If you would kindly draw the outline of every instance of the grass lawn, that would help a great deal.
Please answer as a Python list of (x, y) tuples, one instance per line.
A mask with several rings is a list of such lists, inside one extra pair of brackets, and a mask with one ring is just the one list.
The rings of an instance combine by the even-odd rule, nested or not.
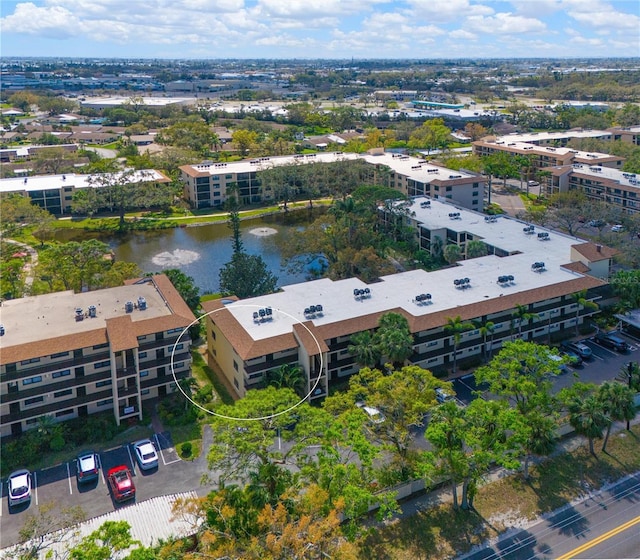
[(367, 535), (360, 544), (360, 557), (364, 559), (425, 560), (445, 559), (460, 554), (515, 525), (534, 520), (540, 515), (554, 510), (584, 494), (586, 488), (595, 489), (640, 469), (640, 426), (634, 426), (631, 432), (623, 431), (610, 437), (607, 455), (599, 451), (600, 447), (596, 441), (597, 458), (590, 455), (586, 446), (558, 455), (531, 469), (530, 481), (525, 481), (519, 473), (479, 487), (474, 503), (475, 511), (455, 511), (447, 504), (424, 511), (410, 517), (393, 521)]

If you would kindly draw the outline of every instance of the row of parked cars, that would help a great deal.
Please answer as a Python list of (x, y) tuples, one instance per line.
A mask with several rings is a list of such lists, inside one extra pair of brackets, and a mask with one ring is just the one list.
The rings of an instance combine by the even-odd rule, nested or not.
[[(134, 498), (136, 490), (131, 471), (127, 465), (121, 465), (109, 469), (106, 475), (107, 481), (113, 497), (116, 502), (120, 502)], [(8, 504), (10, 508), (22, 504), (30, 502), (33, 477), (32, 473), (26, 469), (21, 469), (11, 473), (7, 480), (7, 486)], [(100, 475), (101, 465), (99, 454), (92, 451), (83, 451), (75, 458), (76, 468), (76, 477), (78, 484), (85, 484), (98, 479)], [(149, 470), (159, 467), (158, 454), (154, 445), (150, 438), (133, 442), (132, 446), (136, 462), (142, 470)]]

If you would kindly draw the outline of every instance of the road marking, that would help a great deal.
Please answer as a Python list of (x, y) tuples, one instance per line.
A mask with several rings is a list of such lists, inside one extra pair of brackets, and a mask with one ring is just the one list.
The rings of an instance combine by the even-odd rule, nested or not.
[(33, 476), (35, 497), (36, 501), (36, 505), (38, 505), (38, 500), (37, 481), (37, 474), (34, 470)]
[(158, 451), (160, 454), (162, 461), (165, 466), (167, 465), (167, 462), (165, 460), (160, 443), (158, 437), (158, 435), (154, 433), (154, 436), (156, 443)]
[(131, 454), (130, 445), (127, 445), (126, 447), (130, 460), (130, 461), (132, 468), (132, 473), (134, 477), (136, 474), (135, 468), (135, 464), (133, 458)]
[(72, 496), (73, 492), (72, 489), (71, 476), (70, 469), (68, 461), (66, 465), (67, 466), (68, 480), (70, 493)]
[(178, 462), (182, 461), (182, 460), (178, 455), (178, 453), (174, 446), (169, 446), (168, 449), (173, 450), (178, 458), (174, 460), (170, 461), (166, 461), (163, 454), (162, 453), (161, 444), (160, 446), (159, 438), (157, 432), (153, 435), (155, 436), (158, 447), (158, 451), (159, 451), (162, 458), (162, 460), (165, 466), (168, 465)]
[(104, 474), (104, 470), (102, 464), (102, 460), (100, 454), (97, 454), (98, 459), (98, 463), (100, 471), (100, 477), (102, 480), (103, 484), (107, 485), (106, 484), (106, 482)]
[(640, 523), (640, 516), (635, 517), (637, 518), (632, 519), (621, 525), (585, 543), (571, 551), (561, 556), (557, 557), (557, 560), (568, 560), (589, 549), (639, 523)]

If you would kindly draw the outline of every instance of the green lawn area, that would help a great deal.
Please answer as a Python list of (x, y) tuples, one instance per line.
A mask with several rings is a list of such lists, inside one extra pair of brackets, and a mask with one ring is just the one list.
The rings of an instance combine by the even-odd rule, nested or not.
[(550, 512), (585, 493), (585, 487), (597, 488), (640, 469), (640, 426), (633, 426), (631, 432), (623, 431), (611, 437), (606, 454), (601, 453), (596, 443), (597, 457), (590, 455), (586, 446), (558, 455), (531, 469), (531, 479), (527, 481), (518, 473), (480, 487), (474, 502), (475, 511), (455, 511), (447, 504), (425, 510), (410, 517), (393, 521), (367, 535), (360, 544), (360, 558), (384, 558), (397, 560), (444, 559), (468, 551), (471, 547), (497, 535), (519, 520), (532, 520), (544, 513)]

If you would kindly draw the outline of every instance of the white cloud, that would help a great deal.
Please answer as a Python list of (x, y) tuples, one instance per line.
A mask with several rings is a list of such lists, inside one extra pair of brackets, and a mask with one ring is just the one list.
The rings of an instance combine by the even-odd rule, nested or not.
[(597, 11), (585, 12), (577, 11), (568, 13), (572, 18), (588, 27), (597, 29), (626, 30), (635, 30), (636, 46), (638, 43), (638, 32), (640, 29), (640, 19), (637, 15), (608, 10), (604, 11)]
[(546, 25), (541, 21), (535, 18), (530, 18), (509, 13), (498, 13), (491, 17), (477, 16), (468, 17), (464, 25), (464, 27), (479, 33), (511, 35), (526, 33), (539, 33), (546, 30)]
[(554, 13), (562, 9), (562, 0), (509, 0), (511, 4), (517, 13), (526, 16), (531, 16), (540, 17)]
[(478, 38), (477, 34), (472, 33), (468, 31), (462, 29), (458, 29), (449, 33), (448, 35), (450, 38), (462, 40), (475, 40)]
[(467, 16), (484, 16), (493, 14), (494, 10), (489, 6), (477, 3), (473, 4), (466, 0), (407, 0), (413, 9), (413, 15), (415, 18), (438, 23), (451, 22), (456, 22)]
[(71, 12), (63, 7), (54, 6), (50, 7), (39, 7), (30, 2), (18, 4), (13, 14), (8, 15), (0, 19), (0, 24), (4, 34), (8, 32), (62, 39), (77, 35), (77, 29), (80, 22)]

